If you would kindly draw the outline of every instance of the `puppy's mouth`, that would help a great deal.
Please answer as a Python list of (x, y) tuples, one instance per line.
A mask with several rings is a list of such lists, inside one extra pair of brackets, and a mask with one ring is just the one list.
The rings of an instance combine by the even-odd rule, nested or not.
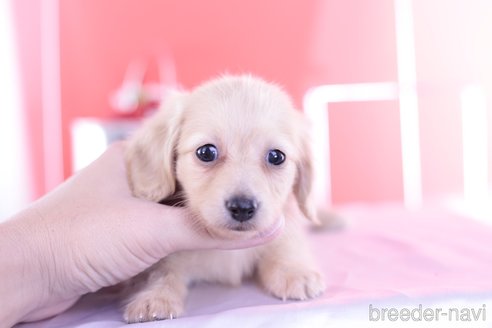
[(209, 232), (213, 232), (213, 234), (218, 236), (230, 238), (243, 238), (251, 235), (255, 235), (263, 237), (270, 235), (276, 231), (285, 224), (285, 218), (280, 214), (272, 223), (264, 227), (260, 225), (260, 226), (253, 221), (239, 222), (229, 222), (225, 224), (218, 226), (213, 227), (209, 226), (207, 227)]
[(256, 226), (253, 223), (249, 222), (239, 222), (237, 223), (229, 223), (225, 225), (225, 229), (241, 232), (245, 231), (249, 231), (256, 230)]

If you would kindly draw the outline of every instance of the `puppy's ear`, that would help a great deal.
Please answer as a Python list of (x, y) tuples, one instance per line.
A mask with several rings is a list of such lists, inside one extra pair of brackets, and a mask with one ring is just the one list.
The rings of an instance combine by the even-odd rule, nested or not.
[(167, 96), (166, 100), (161, 108), (155, 115), (146, 120), (142, 126), (136, 131), (129, 141), (125, 154), (129, 183), (133, 194), (138, 197), (154, 201), (159, 201), (169, 196), (174, 193), (176, 188), (175, 171), (175, 148), (179, 139), (185, 96), (185, 94), (179, 93), (174, 93)]
[(300, 209), (307, 219), (318, 225), (321, 223), (318, 219), (316, 205), (312, 193), (314, 176), (313, 175), (313, 162), (312, 157), (311, 144), (308, 132), (308, 123), (304, 116), (296, 122), (301, 122), (299, 129), (300, 134), (299, 151), (300, 156), (297, 165), (297, 176), (293, 191), (298, 203)]

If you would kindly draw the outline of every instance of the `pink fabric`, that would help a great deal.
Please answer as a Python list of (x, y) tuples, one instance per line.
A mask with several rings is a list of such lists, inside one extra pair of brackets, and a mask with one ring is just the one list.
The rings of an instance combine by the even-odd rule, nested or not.
[[(263, 324), (296, 319), (302, 318), (301, 312), (308, 313), (311, 319), (317, 314), (323, 314), (323, 320), (333, 320), (333, 313), (340, 313), (340, 306), (363, 305), (362, 316), (366, 315), (367, 304), (388, 299), (402, 299), (409, 300), (427, 298), (464, 296), (492, 298), (492, 228), (468, 218), (460, 217), (441, 210), (430, 210), (414, 212), (405, 211), (398, 207), (386, 205), (375, 207), (354, 207), (342, 209), (341, 214), (346, 217), (347, 226), (343, 229), (335, 231), (312, 233), (312, 246), (328, 283), (328, 290), (321, 298), (306, 302), (283, 302), (266, 294), (251, 281), (238, 288), (213, 285), (198, 285), (193, 288), (186, 304), (187, 314), (178, 320), (166, 321), (165, 326), (187, 327), (199, 323), (203, 326), (217, 327), (229, 324), (239, 315), (245, 317), (244, 326), (250, 319), (252, 327)], [(52, 319), (22, 327), (119, 327), (123, 325), (116, 301), (112, 296), (98, 294), (85, 297), (71, 310)], [(147, 323), (146, 326), (162, 326), (163, 322)]]
[(492, 228), (474, 220), (436, 210), (408, 212), (395, 206), (368, 207), (353, 208), (344, 212), (349, 221), (345, 230), (324, 235), (314, 235), (313, 245), (331, 287), (323, 298), (326, 303), (337, 303), (372, 298), (402, 295), (412, 297), (450, 294), (492, 292)]

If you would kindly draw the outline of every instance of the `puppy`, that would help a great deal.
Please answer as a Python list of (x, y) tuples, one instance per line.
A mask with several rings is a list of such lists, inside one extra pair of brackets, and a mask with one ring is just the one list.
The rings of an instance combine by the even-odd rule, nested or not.
[(183, 314), (188, 285), (196, 280), (239, 285), (243, 278), (255, 274), (264, 289), (280, 299), (304, 300), (318, 296), (325, 290), (325, 284), (310, 255), (301, 225), (307, 219), (316, 222), (315, 211), (311, 198), (312, 167), (307, 136), (307, 125), (302, 114), (294, 109), (290, 99), (280, 88), (252, 76), (225, 76), (206, 83), (189, 93), (176, 94), (169, 97), (160, 111), (146, 122), (129, 141), (126, 156), (129, 182), (134, 196), (158, 202), (181, 195), (184, 204), (196, 220), (196, 224), (212, 235), (221, 238), (235, 238), (250, 234), (269, 233), (285, 219), (285, 226), (281, 235), (269, 244), (249, 249), (182, 251), (166, 257), (150, 269), (139, 289), (125, 301), (124, 318), (128, 323), (175, 318)]

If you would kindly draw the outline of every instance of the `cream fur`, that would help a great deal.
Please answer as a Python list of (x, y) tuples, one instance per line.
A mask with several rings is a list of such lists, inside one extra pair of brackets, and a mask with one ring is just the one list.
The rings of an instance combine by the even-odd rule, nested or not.
[[(285, 217), (285, 229), (282, 235), (268, 245), (249, 249), (228, 251), (216, 250), (178, 252), (163, 259), (148, 271), (139, 289), (126, 300), (124, 315), (126, 322), (137, 322), (173, 318), (183, 314), (188, 285), (195, 281), (210, 281), (238, 285), (244, 277), (256, 273), (259, 281), (268, 292), (282, 299), (308, 299), (321, 294), (325, 288), (324, 280), (313, 263), (300, 225), (305, 218), (317, 221), (310, 196), (312, 173), (306, 125), (303, 115), (294, 109), (289, 98), (279, 87), (250, 76), (226, 76), (206, 83), (191, 92), (171, 95), (157, 115), (148, 120), (129, 142), (126, 155), (130, 185), (135, 196), (155, 201), (165, 199), (176, 192), (177, 182), (182, 187), (187, 206), (196, 218), (196, 222), (218, 238), (233, 238), (238, 235), (266, 231)], [(254, 218), (244, 224), (233, 220), (223, 204), (230, 197), (238, 194), (256, 198), (260, 204)], [(218, 161), (210, 163), (201, 162), (196, 156), (196, 148), (206, 144), (215, 144), (219, 153)], [(286, 161), (278, 167), (267, 163), (266, 156), (270, 149), (279, 149), (286, 154)]]

